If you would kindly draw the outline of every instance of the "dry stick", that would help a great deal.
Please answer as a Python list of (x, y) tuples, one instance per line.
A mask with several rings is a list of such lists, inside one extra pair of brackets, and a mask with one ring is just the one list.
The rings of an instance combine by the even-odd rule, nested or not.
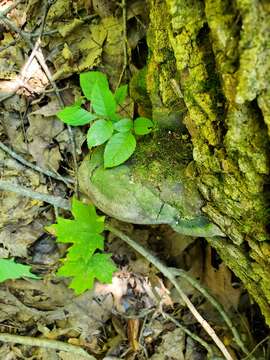
[[(53, 79), (50, 71), (44, 59), (40, 46), (42, 34), (44, 30), (46, 19), (49, 9), (52, 4), (49, 0), (47, 0), (47, 2), (41, 28), (40, 37), (36, 40), (39, 44), (40, 52), (37, 52), (36, 57), (40, 65), (45, 73), (55, 92), (60, 106), (64, 109), (65, 105), (60, 92), (56, 84)], [(67, 127), (71, 144), (72, 148), (72, 153), (74, 165), (75, 177), (76, 181), (75, 182), (75, 193), (77, 197), (79, 197), (78, 176), (78, 167), (76, 155), (76, 145), (73, 132), (71, 126), (67, 124)]]
[(0, 47), (0, 52), (1, 52), (12, 46), (16, 44), (18, 40), (18, 38), (16, 38), (16, 39), (7, 44), (2, 47)]
[(172, 271), (164, 265), (155, 257), (151, 254), (144, 248), (138, 244), (122, 232), (107, 223), (105, 228), (125, 242), (133, 248), (139, 253), (143, 256), (168, 278), (175, 288), (182, 299), (193, 315), (212, 339), (227, 360), (233, 360), (233, 359), (228, 351), (213, 329), (205, 319), (201, 316), (187, 296), (180, 287)]
[[(6, 18), (6, 17), (1, 11), (0, 13), (0, 18), (5, 24), (8, 28), (22, 36), (24, 38), (26, 42), (28, 42), (30, 41), (30, 37), (28, 33), (19, 29), (13, 22)], [(31, 44), (32, 46), (32, 43)]]
[(0, 290), (0, 298), (4, 300), (5, 304), (10, 304), (10, 303), (15, 306), (19, 309), (19, 312), (22, 312), (32, 317), (36, 320), (40, 318), (40, 317), (48, 319), (48, 321), (52, 321), (56, 319), (56, 318), (61, 319), (66, 319), (66, 315), (64, 313), (64, 309), (58, 308), (55, 310), (39, 310), (33, 307), (27, 306), (22, 302), (14, 295), (12, 294), (7, 286), (5, 290)]
[(49, 170), (45, 169), (42, 168), (37, 165), (31, 163), (26, 160), (15, 152), (5, 145), (0, 141), (0, 149), (1, 149), (7, 153), (13, 158), (24, 165), (38, 172), (55, 179), (64, 182), (66, 185), (75, 183), (74, 182), (74, 180), (70, 178), (63, 177), (60, 175)]
[(192, 332), (184, 326), (178, 321), (168, 314), (164, 312), (162, 314), (164, 317), (172, 322), (184, 332), (188, 335), (194, 340), (201, 344), (208, 352), (211, 357), (213, 356), (213, 352), (211, 348), (207, 342), (206, 342), (197, 335)]
[(127, 56), (127, 30), (126, 25), (127, 19), (126, 4), (126, 0), (122, 0), (121, 6), (122, 8), (123, 29), (123, 50), (124, 62), (122, 70), (118, 81), (117, 88), (120, 86), (122, 79), (127, 67), (127, 61), (128, 63)]
[[(44, 55), (40, 56), (41, 54), (37, 52), (36, 57), (39, 63), (43, 69), (55, 92), (59, 103), (62, 108), (65, 106), (63, 101), (59, 90), (54, 81), (52, 77), (49, 69), (45, 61), (44, 60), (43, 56)], [(74, 165), (75, 177), (75, 191), (77, 198), (79, 189), (78, 188), (78, 175), (77, 177), (78, 171), (78, 166), (76, 156), (76, 146), (72, 129), (70, 125), (67, 125), (67, 127), (72, 148), (72, 153)]]
[[(79, 19), (83, 22), (93, 19), (99, 16), (98, 14), (91, 14), (93, 15), (89, 15)], [(56, 29), (53, 30), (43, 31), (43, 36), (49, 36), (60, 32)], [(40, 33), (36, 32), (29, 34), (32, 38), (37, 37), (41, 36), (40, 35)]]
[[(205, 297), (218, 311), (228, 326), (231, 331), (232, 331), (235, 341), (244, 354), (248, 355), (250, 353), (249, 352), (246, 348), (237, 329), (236, 328), (233, 324), (230, 318), (222, 306), (209, 292), (209, 291), (202, 286), (198, 281), (191, 276), (185, 271), (181, 269), (179, 269), (171, 268), (172, 273), (176, 276), (182, 277), (183, 278), (187, 281)], [(251, 357), (252, 360), (256, 359)]]
[(83, 349), (81, 347), (65, 343), (60, 341), (54, 340), (45, 339), (41, 339), (33, 337), (16, 335), (12, 334), (4, 333), (0, 333), (0, 341), (6, 342), (17, 343), (24, 345), (41, 347), (53, 349), (63, 351), (74, 354), (74, 356), (81, 356), (87, 359), (92, 360), (96, 360), (96, 358), (89, 354)]
[(7, 100), (13, 96), (14, 96), (15, 92), (11, 92), (13, 93), (7, 93), (9, 94), (2, 96), (4, 97), (0, 97), (0, 102), (5, 102), (3, 101)]
[(57, 196), (54, 196), (34, 191), (30, 189), (21, 186), (15, 183), (7, 181), (1, 180), (0, 181), (0, 190), (4, 191), (13, 192), (14, 192), (22, 196), (25, 196), (31, 198), (48, 203), (54, 206), (62, 208), (66, 210), (70, 210), (70, 201)]

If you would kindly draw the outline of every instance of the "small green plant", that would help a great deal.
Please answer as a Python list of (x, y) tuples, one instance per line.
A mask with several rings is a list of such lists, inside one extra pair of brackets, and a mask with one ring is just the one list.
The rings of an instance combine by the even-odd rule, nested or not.
[[(128, 85), (121, 85), (114, 93), (110, 90), (108, 81), (106, 75), (97, 71), (93, 71), (80, 74), (80, 85), (85, 98), (70, 106), (65, 107), (64, 109), (57, 113), (58, 118), (68, 125), (76, 126), (92, 123), (87, 134), (87, 143), (89, 148), (101, 145), (106, 143), (104, 151), (104, 164), (105, 168), (115, 167), (123, 163), (134, 153), (136, 146), (136, 139), (134, 135), (145, 135), (151, 132), (153, 128), (153, 123), (149, 118), (139, 117), (133, 121), (130, 117), (123, 118), (117, 113), (117, 109), (125, 100), (128, 90)], [(90, 101), (93, 112), (86, 111), (82, 106), (86, 99)]]
[(7, 280), (20, 278), (25, 277), (36, 279), (40, 278), (39, 277), (30, 272), (31, 267), (27, 265), (20, 264), (15, 262), (14, 259), (0, 259), (0, 282), (3, 282)]
[(87, 290), (92, 288), (95, 278), (104, 283), (110, 283), (112, 279), (112, 275), (117, 269), (110, 258), (111, 254), (105, 254), (97, 251), (103, 251), (104, 247), (104, 238), (102, 234), (104, 230), (104, 216), (97, 216), (94, 205), (87, 205), (73, 198), (71, 211), (73, 215), (74, 220), (57, 217), (57, 223), (46, 228), (49, 232), (57, 236), (57, 242), (73, 244), (68, 249), (66, 257), (62, 260), (63, 264), (58, 270), (57, 276), (71, 277), (73, 278), (69, 286), (74, 290), (76, 294), (80, 294)]

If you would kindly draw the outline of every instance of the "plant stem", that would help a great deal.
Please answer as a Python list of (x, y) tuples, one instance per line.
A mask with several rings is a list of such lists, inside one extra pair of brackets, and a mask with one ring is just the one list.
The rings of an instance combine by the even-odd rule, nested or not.
[(163, 312), (162, 314), (164, 317), (164, 318), (169, 320), (172, 322), (184, 332), (194, 340), (201, 344), (208, 352), (209, 356), (211, 357), (213, 356), (213, 352), (209, 344), (202, 339), (196, 334), (195, 334), (188, 329), (184, 326), (178, 321), (168, 314)]
[(53, 196), (51, 195), (38, 192), (32, 190), (21, 186), (15, 183), (7, 181), (1, 180), (0, 181), (0, 190), (12, 192), (14, 192), (22, 196), (24, 196), (42, 201), (53, 205), (54, 206), (62, 208), (66, 210), (70, 210), (70, 201), (57, 196)]
[[(249, 352), (246, 348), (236, 328), (233, 324), (230, 318), (222, 306), (209, 292), (209, 291), (202, 286), (198, 281), (191, 276), (185, 271), (181, 269), (177, 269), (173, 268), (171, 270), (175, 276), (178, 276), (183, 278), (187, 281), (205, 297), (218, 311), (228, 326), (232, 333), (234, 337), (235, 341), (244, 354), (249, 354)], [(252, 360), (256, 360), (253, 357)]]
[(5, 145), (0, 141), (0, 149), (1, 149), (7, 153), (13, 158), (22, 164), (38, 172), (55, 179), (63, 182), (66, 184), (68, 183), (73, 184), (74, 180), (70, 178), (63, 177), (60, 175), (49, 170), (45, 169), (42, 168), (26, 160), (11, 149)]
[(69, 344), (56, 340), (42, 339), (33, 337), (16, 335), (12, 334), (2, 333), (0, 333), (0, 341), (5, 342), (18, 343), (24, 345), (42, 347), (69, 352), (74, 354), (74, 356), (81, 356), (85, 358), (86, 359), (92, 360), (96, 360), (96, 358), (89, 354), (83, 349), (77, 346)]

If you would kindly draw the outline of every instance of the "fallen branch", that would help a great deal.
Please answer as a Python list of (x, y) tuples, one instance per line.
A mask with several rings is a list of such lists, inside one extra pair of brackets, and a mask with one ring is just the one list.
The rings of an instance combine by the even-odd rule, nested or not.
[(69, 344), (56, 340), (42, 339), (34, 337), (15, 335), (16, 334), (0, 333), (0, 341), (5, 342), (7, 342), (16, 343), (24, 345), (41, 347), (64, 351), (71, 353), (75, 355), (84, 357), (86, 359), (92, 360), (96, 360), (96, 358), (89, 354), (83, 349), (77, 346)]
[[(236, 328), (233, 324), (230, 318), (223, 308), (221, 304), (210, 294), (208, 290), (203, 287), (199, 282), (188, 274), (188, 273), (181, 269), (177, 269), (173, 268), (171, 270), (175, 276), (178, 276), (183, 278), (187, 281), (205, 297), (217, 310), (220, 314), (228, 326), (232, 333), (234, 337), (235, 341), (244, 354), (248, 355), (250, 353), (249, 352), (246, 348)], [(249, 357), (253, 360), (255, 360), (255, 358), (253, 357)]]
[(22, 196), (25, 196), (31, 198), (48, 203), (56, 207), (58, 207), (66, 210), (70, 210), (70, 201), (57, 196), (55, 196), (38, 192), (32, 190), (21, 186), (15, 183), (7, 181), (1, 180), (0, 181), (0, 190), (12, 192), (14, 192)]
[(42, 168), (26, 160), (15, 152), (5, 145), (0, 141), (0, 149), (1, 149), (7, 153), (13, 158), (22, 164), (40, 173), (55, 179), (64, 182), (67, 186), (68, 182), (70, 184), (74, 184), (74, 180), (70, 178), (63, 177), (60, 175), (51, 171)]
[(172, 322), (190, 337), (204, 347), (208, 352), (209, 357), (211, 357), (214, 355), (212, 350), (209, 344), (202, 339), (197, 335), (192, 332), (184, 326), (178, 321), (168, 314), (164, 312), (162, 314), (164, 318), (169, 320)]
[(123, 65), (121, 73), (119, 77), (118, 83), (116, 88), (118, 88), (120, 85), (123, 77), (126, 71), (128, 63), (128, 59), (127, 44), (128, 44), (127, 37), (127, 17), (126, 0), (122, 0), (121, 4), (122, 12), (123, 40)]

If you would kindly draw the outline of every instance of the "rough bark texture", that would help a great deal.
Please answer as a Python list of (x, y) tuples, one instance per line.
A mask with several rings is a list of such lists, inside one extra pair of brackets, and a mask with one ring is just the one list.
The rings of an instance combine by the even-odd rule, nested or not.
[(148, 43), (150, 54), (146, 76), (146, 85), (152, 104), (153, 116), (162, 121), (181, 113), (182, 120), (189, 132), (193, 146), (193, 155), (198, 181), (198, 186), (205, 200), (204, 212), (227, 234), (228, 238), (213, 238), (208, 240), (225, 262), (240, 279), (259, 305), (270, 326), (269, 238), (266, 227), (268, 220), (268, 195), (270, 112), (270, 34), (269, 30), (270, 18), (270, 3), (266, 0), (204, 0), (149, 0), (150, 18), (150, 28), (148, 34)]

